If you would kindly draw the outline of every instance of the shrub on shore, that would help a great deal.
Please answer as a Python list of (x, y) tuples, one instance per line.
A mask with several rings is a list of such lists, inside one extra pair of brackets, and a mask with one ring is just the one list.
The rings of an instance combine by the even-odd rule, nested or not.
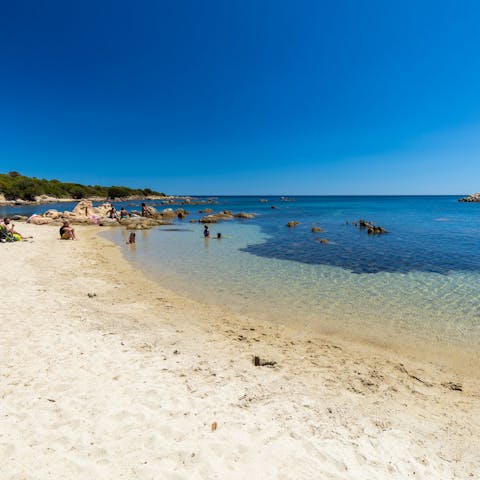
[(17, 172), (12, 171), (7, 174), (0, 174), (0, 195), (3, 194), (7, 200), (14, 200), (19, 199), (29, 201), (34, 201), (36, 196), (45, 195), (58, 198), (68, 198), (79, 199), (91, 197), (113, 198), (117, 198), (133, 196), (165, 196), (164, 193), (154, 191), (148, 188), (144, 189), (134, 189), (122, 186), (114, 186), (108, 187), (96, 185), (95, 186), (66, 182), (61, 182), (55, 179), (50, 180), (24, 176)]

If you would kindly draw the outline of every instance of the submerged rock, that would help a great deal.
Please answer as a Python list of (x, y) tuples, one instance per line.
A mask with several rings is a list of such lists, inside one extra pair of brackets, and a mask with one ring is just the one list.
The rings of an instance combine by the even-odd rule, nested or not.
[(299, 222), (297, 221), (289, 221), (286, 226), (290, 228), (295, 228), (298, 224), (299, 226)]
[(319, 233), (325, 231), (322, 228), (318, 227), (312, 227), (311, 231), (314, 233)]
[(250, 219), (254, 218), (255, 215), (251, 213), (240, 212), (236, 214), (235, 213), (234, 217), (244, 219)]

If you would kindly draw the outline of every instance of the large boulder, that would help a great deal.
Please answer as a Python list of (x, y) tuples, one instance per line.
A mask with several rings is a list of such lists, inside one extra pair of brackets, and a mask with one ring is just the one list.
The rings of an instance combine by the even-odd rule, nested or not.
[(102, 217), (98, 218), (98, 225), (103, 226), (118, 226), (119, 224), (118, 220), (107, 217)]
[(51, 209), (49, 210), (43, 214), (46, 217), (51, 218), (55, 220), (61, 217), (61, 213), (54, 209)]
[(156, 218), (159, 216), (159, 212), (152, 206), (146, 206), (145, 209), (145, 217)]
[(94, 208), (91, 200), (81, 200), (75, 207), (73, 211), (73, 214), (77, 217), (89, 217), (98, 213)]
[(109, 213), (112, 208), (112, 204), (108, 202), (106, 202), (101, 205), (93, 209), (93, 213), (97, 215), (99, 217), (107, 217)]
[(27, 224), (28, 223), (36, 225), (41, 225), (50, 224), (54, 223), (54, 219), (38, 215), (34, 215), (27, 220)]

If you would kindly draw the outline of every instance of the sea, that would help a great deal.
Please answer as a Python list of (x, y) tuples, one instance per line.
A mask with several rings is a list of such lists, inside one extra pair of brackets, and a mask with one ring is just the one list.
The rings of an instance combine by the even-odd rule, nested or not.
[[(106, 227), (102, 235), (120, 246), (126, 258), (147, 274), (175, 292), (205, 303), (224, 306), (238, 314), (288, 326), (299, 335), (326, 334), (443, 360), (478, 366), (480, 339), (480, 204), (458, 202), (459, 196), (221, 196), (209, 198), (211, 203), (204, 205), (182, 205), (190, 213), (185, 220), (176, 219), (173, 224), (136, 232), (136, 245), (126, 245), (127, 230)], [(211, 238), (203, 238), (203, 224), (190, 222), (200, 219), (205, 208), (218, 212), (225, 211), (254, 213), (254, 218), (228, 220), (210, 225)], [(0, 209), (0, 215), (40, 213), (50, 208), (69, 210), (74, 206), (62, 203), (58, 205), (29, 206)], [(386, 234), (371, 234), (358, 226), (361, 219), (385, 228)], [(139, 210), (139, 202), (116, 203), (117, 208), (125, 205), (128, 210)], [(180, 207), (152, 202), (158, 210)], [(299, 222), (293, 229), (287, 226), (288, 222)], [(207, 197), (196, 197), (205, 202)]]

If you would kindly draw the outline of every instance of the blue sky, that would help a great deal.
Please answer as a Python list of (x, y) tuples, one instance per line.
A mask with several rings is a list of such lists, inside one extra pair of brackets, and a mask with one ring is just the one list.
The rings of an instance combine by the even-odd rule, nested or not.
[(201, 1), (26, 1), (2, 2), (0, 20), (0, 172), (15, 170), (28, 175), (92, 184), (115, 184), (155, 188), (169, 193), (212, 194), (459, 194), (480, 190), (480, 2), (474, 1), (287, 1), (283, 0)]

